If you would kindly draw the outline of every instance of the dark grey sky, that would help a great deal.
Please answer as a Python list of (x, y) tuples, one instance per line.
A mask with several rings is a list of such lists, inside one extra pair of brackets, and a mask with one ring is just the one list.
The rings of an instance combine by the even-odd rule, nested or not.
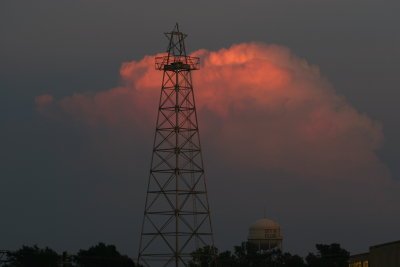
[[(282, 45), (289, 48), (298, 56), (320, 67), (321, 72), (334, 86), (337, 93), (344, 96), (357, 110), (382, 123), (384, 135), (384, 145), (378, 152), (381, 161), (389, 166), (393, 179), (400, 179), (398, 156), (400, 149), (399, 102), (400, 26), (400, 1), (353, 0), (197, 1), (110, 1), (98, 0), (76, 1), (16, 1), (2, 0), (0, 4), (0, 119), (2, 126), (0, 133), (0, 206), (2, 215), (0, 222), (0, 249), (14, 249), (24, 244), (48, 245), (58, 250), (75, 250), (101, 241), (113, 243), (125, 253), (136, 256), (146, 180), (151, 148), (151, 136), (144, 136), (141, 141), (125, 139), (115, 141), (108, 130), (86, 128), (67, 117), (62, 120), (53, 120), (40, 115), (35, 108), (34, 97), (49, 93), (59, 98), (79, 92), (107, 90), (119, 84), (118, 70), (122, 62), (141, 59), (144, 55), (152, 55), (165, 49), (167, 44), (162, 33), (171, 29), (175, 22), (179, 22), (183, 31), (189, 33), (188, 46), (191, 51), (203, 48), (215, 50), (237, 43), (255, 41)], [(321, 216), (309, 207), (318, 203), (318, 196), (306, 203), (310, 206), (295, 207), (296, 197), (309, 193), (304, 185), (286, 184), (285, 173), (266, 173), (244, 166), (232, 166), (219, 163), (210, 144), (203, 142), (208, 173), (211, 203), (218, 247), (228, 249), (245, 239), (248, 225), (263, 215), (264, 205), (272, 218), (281, 222), (286, 239), (285, 247), (292, 252), (301, 253), (312, 250), (315, 243), (339, 242), (352, 252), (359, 252), (376, 243), (400, 239), (400, 232), (394, 223), (400, 219), (400, 213), (387, 216), (371, 213), (372, 223), (364, 225), (365, 218), (357, 218), (359, 206), (353, 212), (340, 213), (340, 205), (349, 205), (338, 196), (338, 204), (332, 204), (332, 211)], [(243, 185), (240, 178), (254, 176), (254, 184)], [(235, 206), (229, 205), (233, 199), (239, 198)], [(219, 194), (228, 189), (230, 194)], [(267, 175), (275, 178), (262, 179)]]

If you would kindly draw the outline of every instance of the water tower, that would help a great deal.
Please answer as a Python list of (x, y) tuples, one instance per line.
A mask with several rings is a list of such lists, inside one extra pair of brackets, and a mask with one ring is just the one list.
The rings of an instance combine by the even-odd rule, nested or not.
[(269, 250), (274, 249), (278, 249), (282, 250), (282, 244), (283, 238), (281, 232), (280, 225), (276, 222), (272, 220), (264, 218), (257, 221), (251, 225), (249, 229), (248, 242), (257, 246), (260, 252)]

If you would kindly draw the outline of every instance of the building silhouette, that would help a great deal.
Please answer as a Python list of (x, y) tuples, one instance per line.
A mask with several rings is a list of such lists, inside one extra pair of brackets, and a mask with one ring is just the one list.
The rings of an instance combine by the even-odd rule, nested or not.
[(369, 252), (360, 254), (351, 255), (349, 261), (349, 267), (400, 267), (400, 239), (399, 241), (391, 242), (372, 246), (369, 248)]

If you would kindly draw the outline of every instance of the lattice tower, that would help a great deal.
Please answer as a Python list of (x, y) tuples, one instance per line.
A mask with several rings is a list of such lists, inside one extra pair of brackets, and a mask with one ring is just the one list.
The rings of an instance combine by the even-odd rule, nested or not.
[[(192, 257), (191, 253), (206, 246), (214, 247), (213, 236), (201, 148), (191, 72), (199, 69), (199, 58), (187, 56), (184, 41), (187, 35), (179, 31), (179, 27), (177, 23), (173, 30), (165, 34), (169, 42), (166, 56), (155, 58), (155, 68), (163, 72), (161, 90), (148, 185), (138, 257), (138, 262), (145, 266), (187, 266)], [(212, 248), (207, 255), (202, 255), (215, 260), (215, 252)], [(211, 260), (210, 266), (215, 263)]]

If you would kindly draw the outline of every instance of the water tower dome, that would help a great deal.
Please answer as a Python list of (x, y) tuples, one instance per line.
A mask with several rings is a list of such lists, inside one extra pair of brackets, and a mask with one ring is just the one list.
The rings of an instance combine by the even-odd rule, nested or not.
[(270, 219), (264, 218), (257, 221), (251, 225), (249, 229), (248, 242), (253, 244), (257, 246), (260, 251), (264, 251), (276, 248), (282, 249), (282, 242), (283, 238), (281, 232), (280, 225), (276, 222)]

